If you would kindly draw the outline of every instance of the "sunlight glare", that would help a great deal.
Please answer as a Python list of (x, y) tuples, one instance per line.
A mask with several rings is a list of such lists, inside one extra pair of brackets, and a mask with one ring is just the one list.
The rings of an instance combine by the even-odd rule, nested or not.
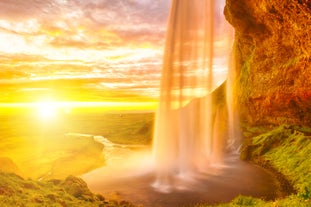
[(40, 118), (45, 120), (49, 120), (54, 119), (57, 113), (57, 103), (55, 102), (38, 102), (37, 105), (37, 111)]

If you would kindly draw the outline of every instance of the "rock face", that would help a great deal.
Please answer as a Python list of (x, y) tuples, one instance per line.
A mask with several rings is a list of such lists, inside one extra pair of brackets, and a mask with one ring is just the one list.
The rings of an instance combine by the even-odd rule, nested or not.
[(263, 0), (227, 0), (224, 13), (227, 19), (236, 29), (234, 50), (235, 54), (235, 61), (236, 81), (234, 86), (234, 90), (241, 121), (253, 124), (292, 124), (311, 125), (311, 4), (309, 0), (285, 0), (281, 1)]

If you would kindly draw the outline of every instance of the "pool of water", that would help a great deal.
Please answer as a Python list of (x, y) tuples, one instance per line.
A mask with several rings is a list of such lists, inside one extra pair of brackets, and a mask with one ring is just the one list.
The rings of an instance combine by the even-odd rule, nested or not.
[(228, 155), (223, 166), (211, 167), (203, 173), (198, 173), (180, 178), (178, 176), (171, 178), (171, 182), (174, 187), (172, 191), (168, 193), (162, 192), (152, 186), (156, 180), (154, 170), (147, 151), (139, 152), (134, 153), (121, 147), (118, 152), (117, 148), (114, 157), (120, 154), (119, 160), (115, 159), (106, 166), (83, 175), (82, 178), (87, 182), (90, 189), (94, 192), (102, 194), (107, 199), (124, 200), (129, 201), (137, 205), (141, 205), (145, 207), (170, 207), (189, 206), (201, 203), (215, 204), (229, 201), (240, 195), (251, 196), (271, 200), (283, 196), (279, 183), (270, 172), (252, 164), (239, 160), (237, 156)]

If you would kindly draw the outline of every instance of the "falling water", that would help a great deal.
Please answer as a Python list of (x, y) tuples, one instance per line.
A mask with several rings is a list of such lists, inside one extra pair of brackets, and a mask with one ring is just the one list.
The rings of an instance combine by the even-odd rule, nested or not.
[[(113, 162), (107, 162), (107, 166), (89, 173), (83, 176), (93, 191), (102, 193), (109, 199), (119, 195), (122, 200), (128, 200), (138, 205), (153, 207), (158, 206), (169, 207), (194, 205), (201, 201), (211, 204), (227, 202), (239, 195), (252, 196), (273, 199), (277, 196), (281, 185), (264, 170), (239, 160), (236, 155), (228, 154), (228, 150), (235, 151), (238, 145), (235, 127), (237, 117), (234, 110), (233, 98), (231, 86), (235, 79), (234, 70), (230, 67), (232, 56), (231, 51), (233, 35), (232, 29), (226, 22), (223, 14), (224, 0), (172, 0), (162, 75), (162, 81), (159, 108), (156, 117), (153, 150), (154, 163), (150, 162), (149, 149), (144, 148), (134, 152), (122, 147), (117, 148), (114, 144), (103, 142), (106, 146), (104, 151), (106, 160), (110, 158)], [(152, 182), (153, 188), (149, 187)]]
[(223, 151), (226, 141), (228, 128), (224, 122), (228, 113), (224, 105), (215, 101), (214, 94), (226, 80), (233, 36), (233, 31), (224, 18), (223, 11), (225, 0), (172, 0), (170, 16), (166, 40), (165, 52), (162, 73), (160, 101), (156, 118), (153, 151), (155, 161), (157, 178), (153, 186), (160, 191), (168, 192), (176, 188), (175, 183), (176, 177), (183, 179), (191, 179), (196, 173), (208, 171), (210, 167), (222, 165)]

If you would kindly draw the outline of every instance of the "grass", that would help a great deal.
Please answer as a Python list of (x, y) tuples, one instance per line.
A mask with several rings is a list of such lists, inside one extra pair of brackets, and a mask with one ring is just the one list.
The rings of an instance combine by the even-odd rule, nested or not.
[(66, 126), (67, 130), (72, 132), (99, 135), (103, 136), (107, 138), (111, 141), (115, 143), (124, 144), (151, 144), (152, 138), (154, 117), (154, 113), (110, 113), (94, 114), (90, 113), (88, 114), (78, 114), (74, 116), (68, 118)]
[[(90, 138), (81, 139), (59, 136), (61, 137), (45, 137), (45, 140), (43, 141), (34, 136), (24, 136), (20, 137), (12, 137), (5, 140), (1, 140), (0, 147), (0, 157), (12, 160), (18, 170), (7, 170), (7, 166), (3, 166), (4, 170), (17, 173), (23, 176), (37, 179), (48, 178), (63, 178), (70, 174), (78, 175), (100, 166), (104, 165), (104, 157), (102, 153), (103, 145), (94, 141), (94, 140)], [(6, 147), (9, 145), (11, 146), (10, 148)]]
[[(43, 206), (54, 207), (116, 207), (120, 206), (125, 207), (133, 207), (131, 203), (124, 201), (107, 201), (103, 196), (94, 194), (89, 191), (85, 182), (81, 179), (70, 175), (79, 175), (101, 166), (105, 165), (104, 154), (104, 146), (93, 139), (92, 135), (100, 135), (105, 137), (116, 143), (125, 144), (150, 144), (151, 142), (153, 121), (154, 117), (152, 113), (114, 113), (85, 113), (65, 114), (59, 115), (55, 120), (41, 120), (31, 114), (21, 112), (15, 113), (0, 114), (0, 207), (39, 207)], [(90, 136), (68, 136), (67, 133), (73, 133), (90, 134)], [(29, 180), (24, 178), (29, 176)]]
[[(311, 207), (311, 161), (310, 157), (311, 151), (311, 129), (307, 127), (297, 126), (281, 125), (271, 130), (267, 127), (248, 128), (248, 135), (252, 134), (263, 133), (253, 137), (249, 136), (245, 141), (241, 154), (241, 157), (259, 165), (267, 166), (267, 164), (286, 178), (294, 189), (293, 193), (286, 197), (277, 199), (273, 201), (265, 201), (258, 198), (239, 196), (229, 203), (217, 205), (219, 207), (257, 206), (262, 207)], [(209, 205), (200, 205), (198, 207), (206, 207)]]
[[(88, 113), (64, 116), (60, 119), (49, 122), (41, 122), (28, 115), (20, 116), (0, 116), (1, 125), (0, 144), (0, 169), (14, 172), (34, 178), (42, 178), (49, 181), (36, 181), (29, 179), (25, 179), (17, 175), (0, 172), (0, 206), (23, 206), (27, 207), (40, 206), (86, 206), (133, 206), (125, 201), (121, 204), (115, 201), (108, 202), (102, 196), (92, 194), (82, 180), (69, 175), (78, 175), (100, 166), (104, 164), (103, 146), (95, 141), (92, 137), (64, 136), (69, 132), (104, 136), (114, 142), (122, 144), (150, 144), (154, 117), (153, 113), (95, 114)], [(268, 166), (283, 175), (293, 188), (293, 193), (289, 196), (272, 201), (265, 201), (261, 199), (243, 196), (239, 196), (229, 203), (218, 204), (219, 207), (256, 206), (262, 207), (279, 206), (294, 206), (307, 207), (311, 206), (311, 161), (309, 157), (311, 153), (311, 128), (299, 126), (282, 125), (278, 127), (264, 126), (251, 127), (243, 125), (245, 141), (241, 151), (241, 158), (249, 160), (259, 165)], [(48, 180), (52, 178), (62, 178), (65, 180)], [(197, 205), (203, 207), (209, 205)]]
[(69, 175), (79, 175), (104, 165), (104, 146), (94, 140), (92, 136), (66, 136), (67, 133), (78, 133), (104, 136), (114, 142), (124, 144), (151, 144), (153, 120), (154, 117), (152, 113), (114, 113), (85, 113), (59, 114), (56, 118), (49, 120), (43, 120), (30, 113), (20, 113), (2, 114), (0, 118), (0, 161), (6, 161), (10, 166), (6, 164), (0, 165), (0, 169), (11, 172), (17, 173), (22, 176), (37, 179), (64, 178)]
[(0, 203), (1, 207), (42, 207), (44, 206), (53, 207), (115, 207), (119, 206), (126, 207), (133, 207), (131, 203), (124, 201), (120, 202), (114, 201), (107, 201), (103, 196), (94, 194), (90, 192), (85, 182), (81, 179), (73, 176), (69, 176), (63, 180), (36, 181), (23, 178), (14, 174), (0, 172)]

